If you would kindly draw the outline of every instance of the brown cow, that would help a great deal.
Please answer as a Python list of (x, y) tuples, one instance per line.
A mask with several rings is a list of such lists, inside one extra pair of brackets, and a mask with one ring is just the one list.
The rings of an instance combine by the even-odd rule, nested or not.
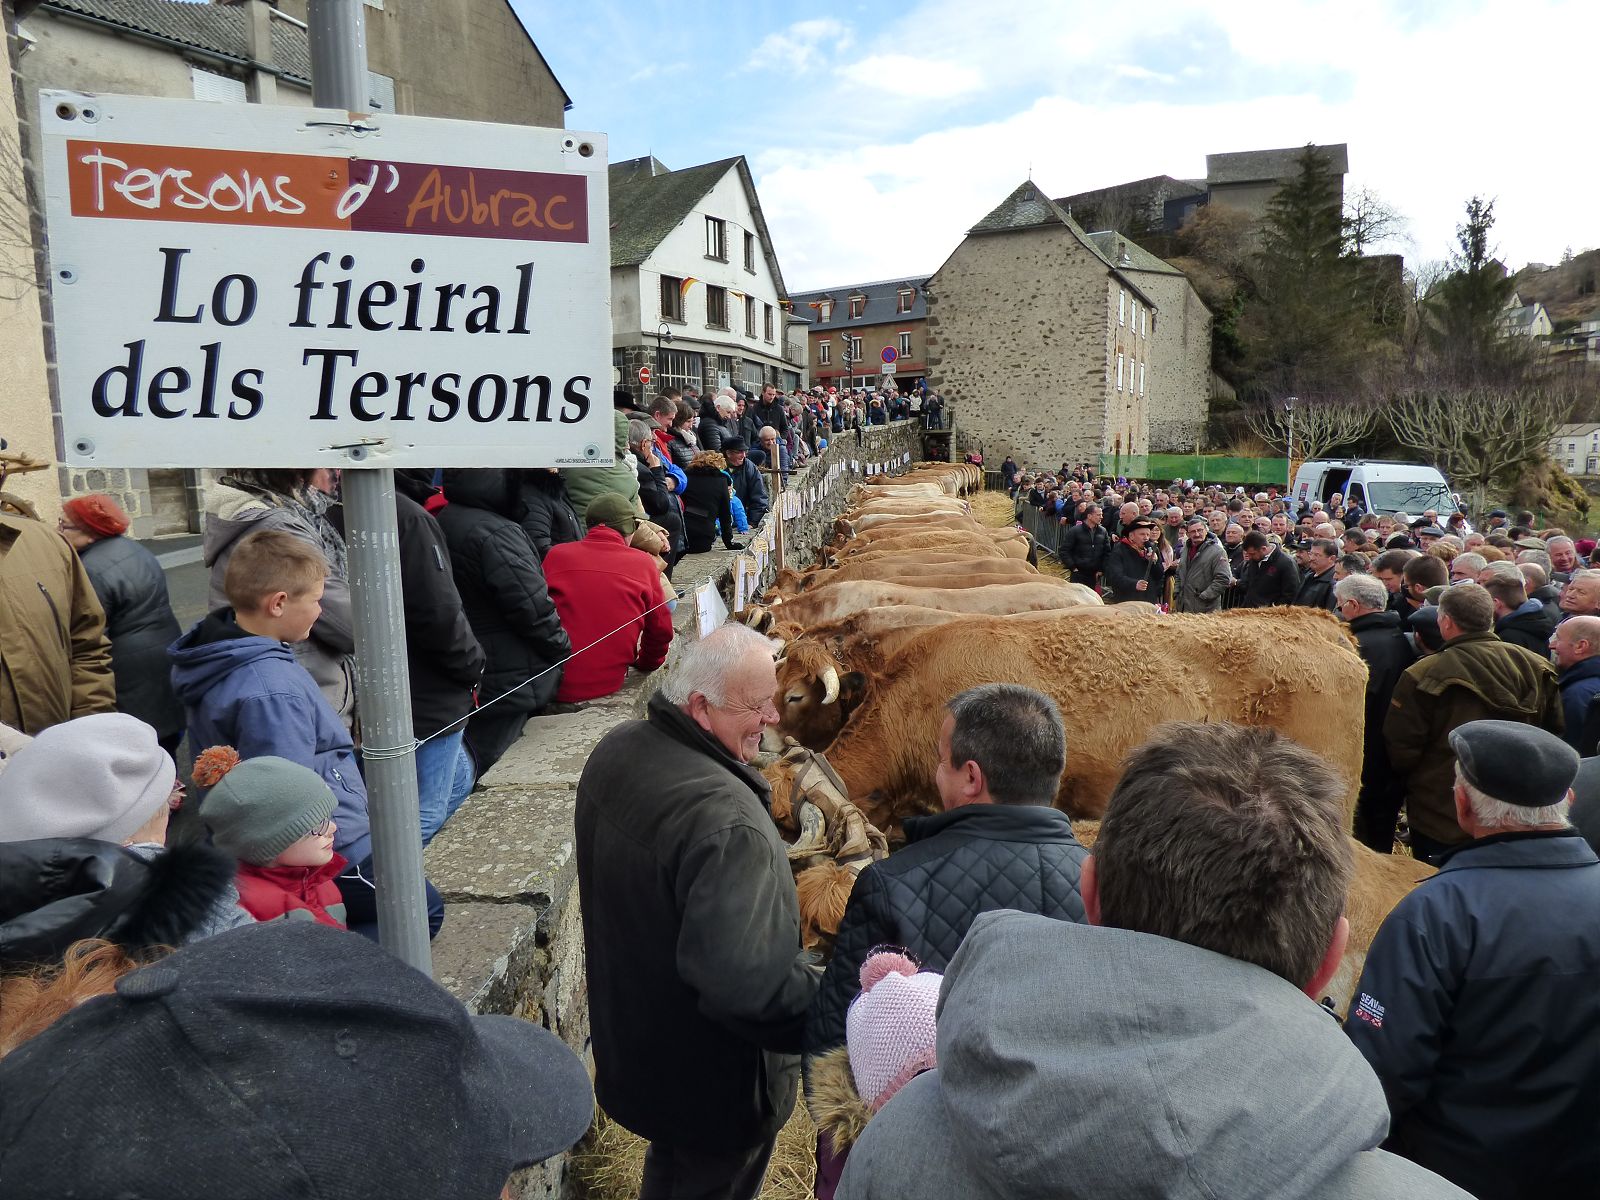
[(934, 530), (926, 529), (910, 532), (898, 528), (864, 534), (854, 539), (841, 537), (824, 553), (842, 561), (859, 555), (890, 551), (902, 552), (910, 550), (957, 550), (998, 548), (1005, 557), (1022, 559), (1027, 557), (1030, 545), (1027, 535), (1016, 530), (983, 528), (960, 530)]
[[(1351, 810), (1360, 772), (1365, 666), (1331, 613), (1290, 608), (1213, 614), (1128, 616), (1101, 610), (1020, 624), (980, 617), (929, 628), (908, 642), (868, 684), (866, 699), (828, 747), (828, 756), (872, 822), (882, 829), (921, 809), (932, 793), (937, 736), (949, 697), (986, 682), (1023, 682), (1045, 691), (1075, 717), (1057, 805), (1075, 817), (1100, 815), (1126, 755), (1162, 720), (1223, 719), (1274, 727), (1317, 752), (1346, 776)], [(778, 611), (786, 621), (793, 618), (786, 604)], [(1005, 589), (976, 589), (976, 596)]]
[(898, 533), (932, 529), (965, 530), (979, 529), (984, 527), (972, 517), (961, 513), (908, 514), (886, 514), (874, 513), (852, 519), (845, 517), (837, 518), (834, 528), (848, 538), (893, 526)]
[(806, 627), (845, 616), (858, 610), (886, 604), (908, 604), (963, 613), (995, 614), (1068, 607), (1083, 604), (1101, 605), (1100, 596), (1088, 587), (1043, 575), (1020, 582), (1005, 581), (988, 586), (961, 588), (916, 586), (869, 580), (850, 580), (813, 589), (791, 599), (776, 598), (770, 606), (779, 619)]
[(813, 589), (833, 583), (851, 580), (876, 579), (910, 584), (914, 586), (969, 587), (990, 583), (1011, 582), (1040, 577), (1038, 569), (1021, 559), (996, 558), (972, 559), (954, 562), (930, 562), (913, 558), (861, 562), (846, 562), (835, 568), (827, 568), (812, 572), (801, 583), (801, 590)]

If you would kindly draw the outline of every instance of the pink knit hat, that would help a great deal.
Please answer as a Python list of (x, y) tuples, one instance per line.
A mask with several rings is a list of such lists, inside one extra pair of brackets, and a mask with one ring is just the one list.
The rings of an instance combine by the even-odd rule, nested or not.
[(874, 1113), (879, 1110), (897, 1091), (920, 1072), (937, 1066), (935, 1014), (943, 975), (919, 971), (916, 962), (901, 952), (878, 951), (868, 956), (860, 971), (862, 989), (847, 1013), (847, 1040), (849, 1060), (857, 1091)]

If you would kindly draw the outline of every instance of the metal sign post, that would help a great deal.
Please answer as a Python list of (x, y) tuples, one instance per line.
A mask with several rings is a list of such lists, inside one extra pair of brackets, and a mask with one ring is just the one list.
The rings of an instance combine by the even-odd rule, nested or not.
[[(431, 965), (411, 703), (392, 467), (356, 465), (343, 475), (355, 647), (356, 682), (372, 837), (380, 944), (408, 964), (431, 975)], [(363, 0), (310, 0), (308, 14), (314, 105), (361, 113), (369, 109)]]
[(781, 502), (783, 493), (781, 462), (782, 449), (781, 445), (774, 449), (774, 462), (771, 468), (772, 480), (773, 554), (774, 570), (779, 571), (784, 570), (785, 562), (784, 537), (784, 521)]

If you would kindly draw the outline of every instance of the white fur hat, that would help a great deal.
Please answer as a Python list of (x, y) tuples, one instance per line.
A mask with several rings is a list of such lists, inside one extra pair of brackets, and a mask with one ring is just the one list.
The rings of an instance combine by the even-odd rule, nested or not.
[(160, 747), (154, 728), (127, 714), (106, 713), (87, 716), (47, 728), (14, 754), (0, 777), (0, 842), (80, 837), (121, 844), (143, 827), (169, 798), (177, 775), (172, 758)]

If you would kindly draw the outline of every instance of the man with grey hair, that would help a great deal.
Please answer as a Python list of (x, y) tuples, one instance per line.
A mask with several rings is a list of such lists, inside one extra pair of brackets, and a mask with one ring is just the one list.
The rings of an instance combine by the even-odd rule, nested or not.
[(1466, 581), (1480, 582), (1479, 577), (1489, 563), (1480, 553), (1468, 552), (1457, 555), (1448, 565), (1450, 583)]
[(1384, 722), (1397, 681), (1416, 658), (1399, 613), (1388, 610), (1389, 593), (1384, 583), (1370, 574), (1351, 574), (1334, 585), (1336, 613), (1347, 623), (1369, 672), (1366, 687), (1362, 769), (1354, 829), (1355, 837), (1374, 851), (1385, 854), (1393, 853), (1395, 828), (1404, 797), (1403, 784), (1391, 765), (1383, 734)]
[[(1549, 561), (1545, 564), (1551, 583), (1565, 583), (1576, 572), (1583, 567), (1573, 539), (1563, 535), (1556, 535), (1546, 541), (1546, 553)], [(1519, 553), (1518, 562), (1524, 561)]]
[(1579, 570), (1572, 575), (1560, 592), (1559, 607), (1563, 615), (1562, 620), (1581, 615), (1600, 615), (1600, 570)]
[(1069, 921), (1083, 921), (1085, 913), (1078, 889), (1079, 868), (1088, 851), (1075, 839), (1067, 814), (1053, 807), (1066, 757), (1065, 731), (1055, 703), (1044, 694), (1020, 685), (995, 683), (972, 688), (951, 699), (939, 736), (935, 782), (945, 811), (905, 821), (906, 846), (860, 873), (849, 899), (823, 985), (812, 1007), (806, 1034), (807, 1053), (822, 1052), (845, 1042), (847, 1009), (860, 988), (860, 966), (875, 946), (904, 947), (927, 970), (943, 970), (978, 914), (996, 909), (1015, 909)]
[(575, 857), (580, 888), (597, 1098), (611, 1118), (648, 1142), (640, 1200), (697, 1196), (747, 1200), (758, 1194), (774, 1141), (793, 1108), (804, 1019), (821, 977), (801, 945), (799, 907), (785, 847), (768, 813), (769, 784), (752, 765), (764, 728), (776, 723), (774, 644), (743, 625), (729, 624), (685, 648), (641, 720), (624, 722), (599, 741), (579, 778), (575, 814)]
[(1466, 839), (1386, 917), (1368, 952), (1345, 1030), (1383, 1084), (1392, 1120), (1387, 1147), (1488, 1200), (1591, 1195), (1600, 1164), (1594, 1114), (1600, 1109), (1600, 1005), (1600, 859), (1566, 819), (1579, 759), (1575, 751), (1547, 732), (1514, 722), (1478, 721), (1454, 729), (1453, 813)]

